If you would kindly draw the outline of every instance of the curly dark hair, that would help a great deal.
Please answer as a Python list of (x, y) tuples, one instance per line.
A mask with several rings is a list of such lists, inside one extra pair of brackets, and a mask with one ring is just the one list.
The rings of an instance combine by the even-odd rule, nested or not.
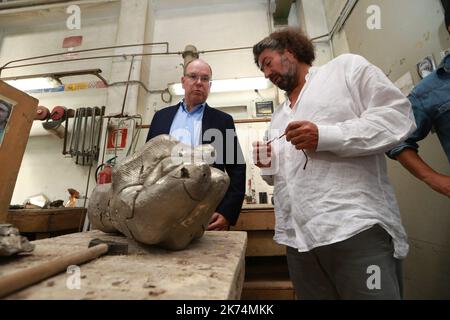
[(266, 49), (275, 50), (282, 53), (285, 49), (291, 52), (299, 62), (302, 62), (311, 65), (315, 59), (315, 52), (313, 44), (309, 38), (305, 35), (301, 29), (289, 27), (284, 29), (274, 32), (253, 46), (253, 51), (255, 63), (259, 68), (258, 60), (261, 53)]

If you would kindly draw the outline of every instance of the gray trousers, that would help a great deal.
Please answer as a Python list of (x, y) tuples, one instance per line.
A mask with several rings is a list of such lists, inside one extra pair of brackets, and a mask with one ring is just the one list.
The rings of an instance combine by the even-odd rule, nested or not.
[(402, 299), (401, 266), (401, 261), (393, 257), (394, 250), (392, 240), (388, 233), (380, 225), (376, 225), (371, 228), (356, 235), (344, 241), (320, 247), (315, 248), (308, 252), (300, 252), (296, 249), (287, 246), (287, 259), (290, 277), (293, 283), (298, 299)]

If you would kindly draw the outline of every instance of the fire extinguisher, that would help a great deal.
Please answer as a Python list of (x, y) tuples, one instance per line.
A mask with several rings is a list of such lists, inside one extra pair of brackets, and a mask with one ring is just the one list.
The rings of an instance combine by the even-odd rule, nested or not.
[[(102, 184), (111, 183), (112, 181), (112, 166), (108, 164), (102, 165), (104, 168), (100, 171), (97, 176), (97, 184)], [(101, 166), (100, 167), (101, 169)]]
[[(112, 171), (113, 163), (112, 163), (115, 159), (117, 157), (115, 157), (97, 167), (95, 176), (96, 178), (96, 182), (97, 184), (101, 184), (112, 183)], [(102, 169), (100, 172), (98, 170)]]

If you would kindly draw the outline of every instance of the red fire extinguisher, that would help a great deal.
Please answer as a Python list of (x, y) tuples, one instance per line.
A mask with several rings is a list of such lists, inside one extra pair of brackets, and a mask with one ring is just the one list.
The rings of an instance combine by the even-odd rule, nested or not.
[(105, 164), (103, 170), (100, 171), (97, 176), (97, 184), (102, 184), (111, 183), (112, 181), (112, 166), (108, 164)]
[[(115, 157), (97, 167), (95, 176), (97, 184), (101, 184), (112, 183), (112, 169), (113, 165), (112, 163), (115, 159), (117, 157)], [(98, 170), (102, 169), (100, 172)]]

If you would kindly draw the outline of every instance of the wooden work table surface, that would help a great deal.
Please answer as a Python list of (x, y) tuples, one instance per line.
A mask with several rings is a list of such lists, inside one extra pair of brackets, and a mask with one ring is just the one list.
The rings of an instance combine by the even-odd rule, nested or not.
[(8, 299), (150, 299), (193, 299), (197, 300), (210, 299), (239, 299), (243, 286), (247, 237), (245, 232), (230, 231), (226, 232), (211, 231), (205, 233), (203, 237), (191, 243), (184, 251), (170, 251), (151, 246), (143, 246), (118, 235), (106, 234), (100, 231), (95, 230), (87, 232), (71, 234), (49, 239), (34, 241), (35, 249), (32, 254), (0, 260), (0, 276), (33, 266), (59, 256), (70, 254), (87, 247), (91, 239), (97, 238), (129, 243), (128, 255), (112, 256), (105, 255), (80, 266), (80, 289), (68, 289), (66, 282), (74, 277), (74, 273), (62, 273), (6, 297)]

